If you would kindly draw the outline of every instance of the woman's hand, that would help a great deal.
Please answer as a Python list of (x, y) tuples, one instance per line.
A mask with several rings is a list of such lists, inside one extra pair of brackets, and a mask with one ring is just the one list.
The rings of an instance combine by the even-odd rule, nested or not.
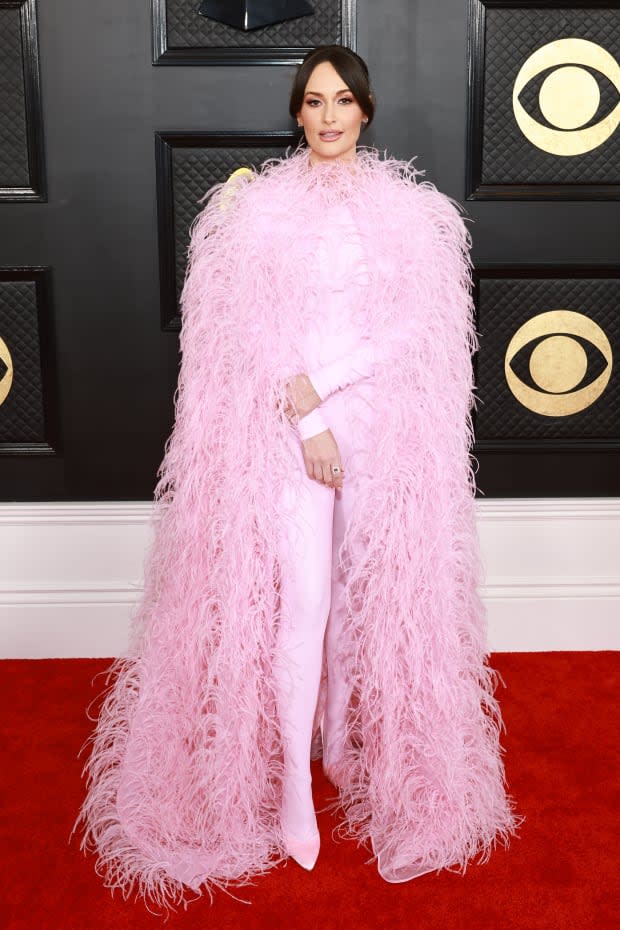
[(320, 405), (321, 400), (307, 374), (301, 374), (293, 377), (286, 385), (289, 401), (285, 408), (285, 413), (290, 419), (297, 413), (300, 419)]
[[(343, 485), (344, 471), (339, 450), (331, 429), (328, 429), (301, 442), (308, 477), (335, 489), (341, 489)], [(339, 473), (334, 474), (331, 466), (337, 466), (341, 469)]]

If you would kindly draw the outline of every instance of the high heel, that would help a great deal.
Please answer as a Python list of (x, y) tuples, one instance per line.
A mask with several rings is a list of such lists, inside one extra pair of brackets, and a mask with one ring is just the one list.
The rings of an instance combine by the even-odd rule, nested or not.
[(318, 858), (320, 847), (320, 834), (317, 832), (313, 837), (307, 840), (301, 841), (290, 836), (284, 836), (284, 841), (286, 850), (289, 856), (295, 860), (300, 866), (309, 871), (313, 869)]
[(312, 782), (310, 774), (295, 777), (289, 769), (283, 784), (281, 826), (284, 845), (288, 855), (306, 870), (312, 870), (318, 857), (320, 846), (320, 835), (318, 829), (312, 795)]
[(373, 837), (371, 837), (371, 844), (374, 856), (377, 856), (377, 867), (380, 875), (387, 883), (403, 883), (437, 870), (433, 867), (429, 867), (418, 861), (412, 863), (406, 860), (404, 856), (393, 858), (392, 863), (388, 867), (382, 859), (382, 851), (377, 854)]

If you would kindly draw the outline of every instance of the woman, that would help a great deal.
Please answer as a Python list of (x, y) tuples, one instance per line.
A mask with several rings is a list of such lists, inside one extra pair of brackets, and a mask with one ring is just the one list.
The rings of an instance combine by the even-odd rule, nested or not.
[(504, 787), (494, 673), (486, 663), (483, 614), (476, 590), (478, 571), (470, 458), (473, 330), (468, 233), (454, 203), (407, 165), (356, 145), (374, 110), (365, 63), (345, 47), (331, 46), (312, 51), (297, 72), (290, 108), (306, 138), (290, 157), (269, 162), (248, 178), (215, 187), (193, 228), (188, 272), (182, 298), (181, 364), (174, 422), (155, 493), (158, 521), (145, 576), (145, 593), (134, 618), (129, 656), (116, 660), (87, 765), (88, 791), (80, 815), (86, 827), (82, 847), (95, 849), (109, 886), (137, 890), (157, 903), (184, 901), (186, 891), (246, 881), (289, 855), (311, 870), (319, 851), (309, 765), (311, 748), (338, 789), (344, 831), (371, 845), (382, 877), (395, 883), (441, 868), (464, 869), (474, 855), (485, 861), (498, 838), (506, 842), (519, 823)]

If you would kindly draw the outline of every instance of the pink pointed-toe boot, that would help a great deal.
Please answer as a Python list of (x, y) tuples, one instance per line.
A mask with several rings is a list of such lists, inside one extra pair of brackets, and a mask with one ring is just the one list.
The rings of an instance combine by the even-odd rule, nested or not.
[(320, 846), (320, 839), (313, 802), (310, 775), (295, 776), (290, 773), (284, 777), (281, 822), (283, 839), (286, 851), (300, 866), (309, 871), (313, 869), (318, 857)]

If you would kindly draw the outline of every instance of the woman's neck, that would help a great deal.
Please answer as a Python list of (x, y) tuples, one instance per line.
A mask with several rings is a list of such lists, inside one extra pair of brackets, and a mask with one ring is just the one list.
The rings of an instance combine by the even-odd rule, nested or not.
[(336, 157), (332, 159), (317, 157), (314, 151), (310, 148), (308, 159), (308, 164), (313, 168), (322, 169), (327, 166), (347, 167), (351, 171), (355, 171), (357, 164), (357, 152), (355, 151), (352, 155)]

